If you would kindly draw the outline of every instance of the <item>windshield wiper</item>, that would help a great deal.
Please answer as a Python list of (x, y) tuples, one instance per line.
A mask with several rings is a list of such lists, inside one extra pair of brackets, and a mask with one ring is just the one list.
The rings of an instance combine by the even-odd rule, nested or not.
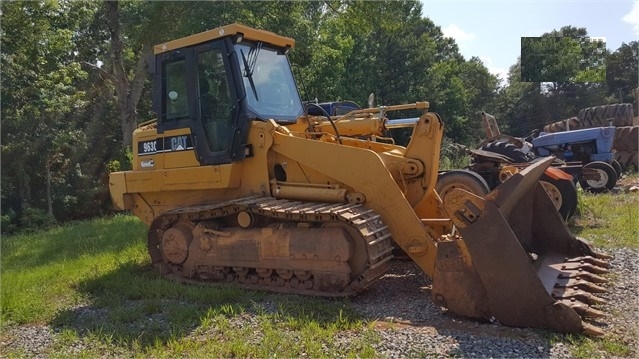
[(244, 76), (248, 78), (252, 90), (257, 101), (259, 101), (255, 85), (252, 77), (258, 56), (262, 46), (262, 42), (258, 42), (257, 47), (253, 48), (249, 52), (249, 57), (248, 61), (242, 49), (240, 49), (244, 66), (245, 71)]

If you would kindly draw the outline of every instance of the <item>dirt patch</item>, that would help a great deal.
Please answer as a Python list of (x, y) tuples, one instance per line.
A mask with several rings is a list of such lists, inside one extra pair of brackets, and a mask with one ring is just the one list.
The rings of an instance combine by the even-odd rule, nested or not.
[(614, 193), (630, 193), (639, 194), (639, 176), (632, 174), (634, 175), (626, 175), (619, 179), (616, 184), (614, 191)]
[(625, 188), (635, 186), (639, 187), (639, 177), (637, 176), (625, 176), (618, 180), (617, 185), (618, 186), (625, 189)]

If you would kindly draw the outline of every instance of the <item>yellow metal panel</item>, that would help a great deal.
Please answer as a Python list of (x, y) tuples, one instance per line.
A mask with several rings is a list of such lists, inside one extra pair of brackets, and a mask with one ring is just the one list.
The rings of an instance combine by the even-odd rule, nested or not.
[(127, 193), (145, 193), (165, 191), (190, 190), (218, 189), (225, 188), (236, 188), (241, 185), (242, 171), (243, 164), (239, 163), (217, 166), (205, 166), (189, 168), (146, 171), (137, 172), (133, 171), (126, 173)]
[[(190, 167), (199, 167), (200, 164), (196, 157), (195, 149), (182, 151), (168, 151), (165, 147), (163, 154), (163, 167), (157, 167), (158, 169), (162, 168), (166, 169)], [(179, 136), (191, 136), (190, 128), (181, 128), (179, 129), (164, 131), (160, 140), (164, 141), (164, 138)], [(192, 137), (190, 141), (194, 141)]]
[(136, 193), (153, 192), (160, 191), (162, 182), (161, 181), (163, 171), (159, 170), (152, 170), (150, 171), (130, 171), (126, 173), (127, 193)]
[(163, 156), (164, 162), (163, 167), (157, 167), (168, 169), (188, 167), (195, 167), (200, 166), (195, 154), (195, 149), (191, 150), (175, 152), (165, 152)]
[(119, 210), (126, 210), (123, 196), (126, 191), (126, 183), (125, 172), (114, 172), (109, 174), (109, 188), (112, 201), (115, 208)]
[(228, 36), (232, 36), (238, 33), (242, 33), (245, 39), (257, 41), (262, 41), (280, 47), (288, 46), (293, 47), (295, 43), (295, 39), (281, 36), (271, 32), (263, 30), (259, 30), (244, 26), (237, 23), (217, 28), (193, 35), (154, 46), (154, 54), (159, 54), (177, 49), (186, 47), (210, 41), (216, 39)]
[(163, 181), (162, 190), (175, 190), (186, 189), (197, 190), (211, 188), (219, 188), (219, 184), (222, 182), (220, 166), (203, 166), (186, 169), (171, 169), (163, 171)]

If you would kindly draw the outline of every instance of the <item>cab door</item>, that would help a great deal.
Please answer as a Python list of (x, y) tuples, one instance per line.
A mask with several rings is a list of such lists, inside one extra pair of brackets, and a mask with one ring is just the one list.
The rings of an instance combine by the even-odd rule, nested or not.
[[(240, 107), (238, 102), (229, 59), (227, 55), (225, 38), (195, 47), (182, 49), (160, 55), (156, 70), (161, 76), (156, 76), (156, 81), (161, 83), (156, 88), (155, 99), (162, 105), (156, 106), (156, 110), (161, 109), (158, 124), (158, 133), (174, 130), (188, 128), (190, 132), (179, 149), (192, 148), (200, 165), (208, 165), (225, 164), (244, 157), (243, 148), (245, 140), (238, 126)], [(164, 151), (166, 156), (171, 151)]]

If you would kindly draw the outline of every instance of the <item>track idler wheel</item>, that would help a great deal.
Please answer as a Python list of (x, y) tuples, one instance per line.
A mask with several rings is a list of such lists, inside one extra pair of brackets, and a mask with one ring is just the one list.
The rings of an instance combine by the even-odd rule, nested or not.
[(167, 261), (176, 264), (182, 264), (187, 259), (189, 246), (193, 238), (193, 224), (185, 222), (178, 222), (163, 233), (161, 239), (161, 247), (162, 254)]

